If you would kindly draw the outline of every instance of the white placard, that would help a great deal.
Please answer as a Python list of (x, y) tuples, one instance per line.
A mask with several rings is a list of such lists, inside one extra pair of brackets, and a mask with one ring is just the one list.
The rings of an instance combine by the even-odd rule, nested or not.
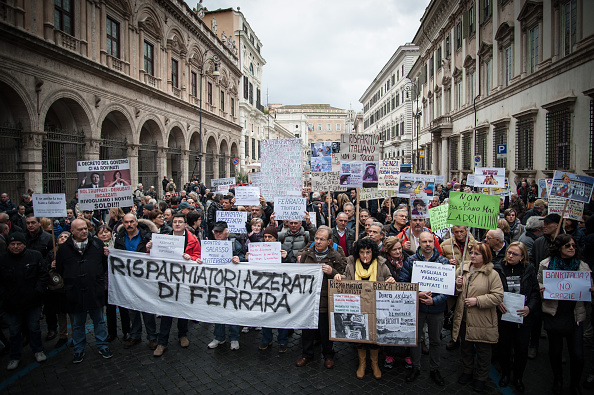
[(228, 177), (230, 178), (211, 179), (211, 187), (213, 188), (217, 188), (220, 186), (227, 186), (234, 185), (235, 183), (235, 178), (233, 177)]
[(253, 263), (282, 263), (281, 250), (281, 242), (257, 242), (255, 243), (249, 243), (248, 246), (249, 254), (248, 258), (248, 262)]
[(381, 160), (379, 163), (379, 171), (378, 190), (394, 191), (398, 191), (399, 187), (400, 168), (397, 160)]
[[(108, 302), (112, 304), (134, 310), (165, 316), (170, 316), (205, 322), (256, 327), (260, 326), (276, 328), (307, 328), (314, 329), (318, 327), (320, 294), (323, 280), (322, 266), (318, 264), (291, 264), (275, 265), (254, 263), (250, 264), (205, 265), (183, 260), (151, 259), (147, 254), (111, 249), (109, 256)], [(127, 262), (134, 262), (134, 270), (127, 269)]]
[(259, 206), (260, 204), (259, 197), (260, 199), (260, 188), (258, 187), (243, 186), (239, 187), (239, 186), (235, 188), (235, 205), (246, 205), (253, 206), (251, 205)]
[(50, 218), (63, 217), (67, 217), (66, 210), (67, 211), (65, 194), (32, 194), (33, 202), (33, 211), (36, 217), (45, 217)]
[(239, 233), (243, 234), (247, 233), (246, 229), (247, 215), (248, 213), (245, 211), (216, 211), (216, 221), (222, 221), (226, 222), (228, 227), (229, 233)]
[[(476, 167), (474, 173), (474, 187), (493, 188), (498, 188), (502, 189), (505, 188), (505, 168), (496, 168), (480, 167)], [(467, 183), (468, 186), (472, 185)]]
[(507, 312), (502, 315), (501, 320), (505, 321), (517, 323), (523, 323), (523, 317), (517, 314), (517, 310), (524, 308), (525, 297), (523, 294), (517, 293), (508, 292), (504, 292), (504, 296), (503, 303), (506, 306)]
[(261, 193), (267, 201), (272, 201), (275, 196), (300, 196), (303, 186), (303, 147), (301, 139), (264, 139), (260, 141), (261, 167), (262, 176), (261, 187)]
[(360, 295), (352, 294), (333, 294), (334, 302), (334, 313), (350, 313), (361, 314), (361, 304)]
[(301, 221), (305, 215), (306, 207), (306, 198), (296, 197), (274, 197), (274, 204), (275, 220), (297, 220)]
[(590, 291), (591, 283), (591, 272), (587, 271), (573, 271), (551, 270), (543, 270), (543, 284), (545, 288), (543, 297), (544, 299), (559, 300), (584, 301), (591, 301), (591, 295)]
[(413, 267), (411, 283), (418, 283), (420, 292), (430, 291), (433, 293), (450, 295), (454, 295), (455, 291), (455, 277), (456, 265), (442, 264), (438, 262), (415, 261)]
[(317, 228), (317, 216), (315, 212), (309, 212), (310, 220), (311, 223), (314, 228)]
[(201, 259), (203, 263), (208, 264), (222, 264), (231, 263), (233, 255), (232, 241), (228, 240), (201, 240)]
[(441, 185), (443, 186), (445, 182), (445, 177), (443, 176), (435, 176), (435, 185)]
[(152, 247), (150, 251), (150, 256), (153, 257), (175, 259), (182, 259), (184, 252), (185, 237), (172, 235), (160, 234), (156, 233), (152, 235)]

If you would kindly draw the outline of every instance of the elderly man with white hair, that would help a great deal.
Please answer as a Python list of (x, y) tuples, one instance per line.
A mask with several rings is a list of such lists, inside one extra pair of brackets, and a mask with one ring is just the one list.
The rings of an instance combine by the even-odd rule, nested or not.
[(502, 230), (498, 228), (498, 229), (488, 231), (485, 237), (485, 243), (491, 248), (493, 257), (492, 261), (494, 265), (499, 263), (503, 263), (505, 256), (505, 252), (507, 248), (507, 245), (504, 239), (504, 234)]
[(543, 223), (544, 217), (538, 216), (531, 216), (526, 223), (525, 227), (526, 231), (520, 237), (518, 241), (522, 242), (526, 246), (529, 257), (532, 252), (532, 248), (536, 239), (543, 235)]

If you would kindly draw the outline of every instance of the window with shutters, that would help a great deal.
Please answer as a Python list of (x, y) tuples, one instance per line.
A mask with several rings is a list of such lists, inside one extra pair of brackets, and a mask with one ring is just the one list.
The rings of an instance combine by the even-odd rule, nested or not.
[(529, 70), (531, 74), (536, 71), (539, 60), (539, 25), (535, 25), (532, 29), (529, 30), (529, 50), (528, 54), (529, 58)]
[(231, 116), (234, 117), (235, 117), (235, 102), (234, 98), (231, 98), (230, 101)]
[(178, 88), (178, 61), (175, 59), (171, 59), (171, 78), (172, 86), (176, 88)]
[(476, 30), (475, 10), (474, 3), (472, 3), (472, 4), (468, 11), (468, 32), (467, 37), (471, 37), (475, 34)]
[(451, 53), (451, 34), (448, 34), (445, 39), (445, 57), (446, 59), (450, 59)]
[(465, 133), (462, 138), (462, 170), (471, 170), (472, 156), (472, 146), (471, 148), (472, 140), (472, 133)]
[(449, 165), (451, 170), (455, 171), (459, 170), (458, 158), (459, 152), (459, 138), (457, 137), (453, 137), (449, 139), (450, 144), (449, 149), (450, 147), (450, 156), (449, 161), (450, 161)]
[(144, 72), (149, 75), (154, 76), (154, 46), (148, 42), (144, 40)]
[(568, 55), (573, 52), (574, 48), (573, 48), (576, 43), (577, 31), (577, 0), (570, 0), (561, 6), (562, 22), (561, 20), (562, 32), (562, 47), (564, 55)]
[(59, 30), (72, 36), (74, 36), (74, 1), (70, 0), (54, 0), (54, 27)]
[(534, 118), (530, 117), (519, 119), (516, 123), (516, 170), (533, 170), (533, 158), (534, 136)]
[(461, 48), (462, 44), (462, 21), (459, 21), (456, 26), (455, 31), (455, 49), (458, 50)]
[(244, 99), (248, 100), (249, 98), (249, 81), (247, 76), (244, 76), (243, 79), (243, 95)]
[(207, 103), (211, 104), (211, 105), (213, 104), (213, 100), (212, 93), (213, 93), (212, 88), (212, 84), (213, 83), (209, 82), (207, 84)]
[(190, 94), (195, 97), (197, 97), (197, 75), (196, 73), (192, 71), (190, 74), (191, 78), (190, 79)]
[(503, 69), (504, 76), (504, 82), (505, 86), (509, 86), (510, 82), (512, 78), (512, 46), (510, 45), (504, 49), (504, 71)]
[(437, 70), (440, 70), (442, 66), (441, 64), (442, 62), (442, 49), (441, 45), (437, 48), (436, 55), (436, 62)]
[(480, 23), (482, 24), (488, 21), (492, 16), (493, 1), (491, 0), (479, 0), (480, 2)]
[(250, 81), (249, 84), (249, 103), (253, 105), (254, 101), (253, 89), (253, 85)]
[(506, 123), (500, 123), (494, 128), (493, 133), (493, 155), (495, 167), (503, 168), (507, 168), (507, 157), (501, 158), (497, 158), (497, 144), (507, 144), (507, 132), (508, 128)]
[(547, 170), (567, 170), (571, 168), (570, 164), (571, 152), (571, 112), (568, 106), (567, 107), (547, 112), (546, 119), (546, 138)]
[(220, 93), (220, 110), (225, 111), (225, 94), (223, 90), (221, 90)]

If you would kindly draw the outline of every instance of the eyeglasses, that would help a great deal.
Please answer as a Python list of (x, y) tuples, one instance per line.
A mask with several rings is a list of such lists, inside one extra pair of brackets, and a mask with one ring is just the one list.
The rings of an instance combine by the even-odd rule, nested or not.
[(514, 257), (522, 256), (522, 254), (515, 253), (511, 251), (507, 251), (507, 255), (516, 256)]
[(569, 243), (562, 246), (569, 249), (571, 248), (575, 249), (576, 248), (576, 244), (572, 243)]

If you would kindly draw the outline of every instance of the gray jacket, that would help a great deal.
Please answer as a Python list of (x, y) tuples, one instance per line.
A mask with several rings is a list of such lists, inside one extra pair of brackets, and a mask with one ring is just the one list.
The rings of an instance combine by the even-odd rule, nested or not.
[(291, 234), (288, 228), (282, 230), (278, 235), (278, 241), (282, 243), (282, 247), (288, 251), (292, 251), (295, 256), (297, 256), (300, 250), (309, 246), (313, 240), (311, 234), (315, 232), (315, 228), (311, 224), (306, 231), (302, 226), (299, 231), (296, 235)]

